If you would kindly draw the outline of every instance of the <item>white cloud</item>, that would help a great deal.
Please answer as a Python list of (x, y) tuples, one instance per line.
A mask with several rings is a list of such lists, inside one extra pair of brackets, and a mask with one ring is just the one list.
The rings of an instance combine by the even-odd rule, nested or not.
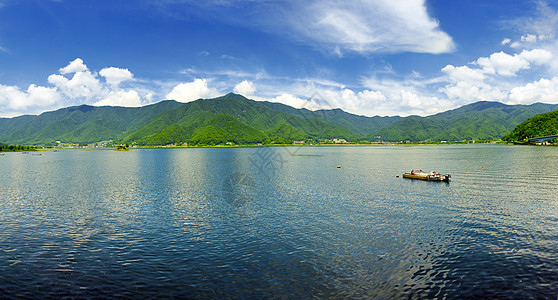
[(448, 75), (450, 81), (454, 82), (465, 81), (480, 81), (484, 80), (485, 76), (483, 70), (476, 69), (472, 69), (467, 66), (462, 66), (456, 67), (452, 65), (448, 65), (441, 70)]
[(380, 81), (373, 79), (366, 79), (363, 83), (368, 89), (347, 88), (337, 83), (321, 84), (317, 82), (328, 82), (323, 80), (316, 80), (311, 82), (304, 88), (300, 88), (295, 85), (282, 88), (291, 92), (274, 98), (270, 101), (280, 102), (298, 108), (306, 108), (311, 110), (340, 108), (353, 114), (370, 116), (381, 115), (406, 115), (413, 114), (426, 115), (436, 113), (453, 107), (451, 102), (444, 99), (440, 99), (435, 96), (424, 95), (409, 85), (402, 85), (402, 82), (392, 81)]
[(433, 93), (440, 82), (447, 83), (443, 78), (425, 79), (417, 78), (411, 73), (411, 77), (400, 80), (391, 80), (385, 79), (381, 80), (374, 77), (363, 79), (363, 85), (370, 90), (365, 90), (359, 93), (359, 95), (376, 95), (373, 99), (364, 98), (361, 107), (367, 107), (361, 113), (369, 116), (378, 115), (395, 115), (406, 116), (411, 114), (424, 116), (447, 110), (456, 107), (455, 101), (450, 101), (446, 98), (441, 99), (437, 94)]
[(404, 90), (400, 92), (402, 106), (411, 108), (416, 109), (424, 106), (425, 103), (424, 103), (423, 99), (416, 94), (409, 91), (404, 91)]
[(37, 86), (33, 84), (29, 85), (27, 91), (21, 91), (17, 86), (6, 86), (0, 84), (0, 107), (3, 107), (9, 110), (21, 110), (25, 111), (29, 108), (38, 107), (46, 107), (54, 104), (60, 100), (60, 96), (57, 92), (56, 88), (49, 88), (42, 86)]
[(89, 71), (82, 71), (75, 73), (71, 79), (69, 79), (61, 75), (53, 74), (48, 77), (48, 82), (54, 85), (59, 88), (62, 93), (68, 97), (73, 98), (79, 98), (90, 99), (98, 95), (102, 91), (102, 86), (99, 80)]
[(365, 89), (356, 93), (353, 89), (345, 88), (338, 89), (334, 88), (322, 88), (320, 91), (324, 102), (328, 104), (323, 108), (340, 108), (345, 111), (359, 115), (367, 115), (371, 116), (376, 115), (390, 115), (401, 114), (397, 111), (403, 106), (407, 106), (402, 103), (400, 95), (401, 90), (384, 85), (382, 86), (377, 86), (384, 91)]
[(66, 96), (70, 98), (76, 98), (89, 99), (94, 97), (100, 93), (102, 89), (102, 85), (95, 75), (91, 73), (81, 58), (77, 58), (64, 68), (59, 69), (59, 72), (64, 75), (74, 73), (74, 74), (70, 80), (64, 76), (56, 74), (53, 74), (48, 77), (48, 82), (54, 85)]
[(501, 45), (506, 45), (511, 43), (511, 39), (507, 38), (506, 38), (502, 40)]
[(553, 56), (551, 52), (543, 49), (535, 49), (528, 51), (529, 50), (524, 50), (519, 56), (536, 65), (541, 65), (550, 62)]
[(440, 29), (437, 21), (428, 15), (425, 0), (404, 0), (394, 1), (384, 0), (376, 1), (354, 0), (321, 0), (323, 1), (303, 2), (303, 6), (295, 9), (287, 20), (291, 26), (296, 31), (303, 34), (307, 39), (327, 44), (334, 49), (338, 47), (363, 53), (376, 52), (397, 52), (404, 51), (426, 53), (445, 53), (454, 50), (454, 44), (451, 37)]
[(504, 76), (515, 76), (520, 70), (529, 69), (531, 64), (540, 65), (551, 61), (552, 53), (546, 50), (540, 49), (535, 49), (533, 50), (524, 50), (519, 54), (510, 55), (503, 52), (494, 53), (488, 57), (481, 57), (475, 63), (482, 67), (485, 73), (494, 74), (498, 74)]
[(82, 59), (78, 58), (77, 57), (74, 61), (70, 62), (68, 66), (59, 69), (60, 74), (67, 74), (81, 72), (88, 70), (87, 66), (84, 63)]
[[(317, 99), (313, 98), (309, 99), (304, 99), (293, 95), (288, 93), (284, 93), (279, 96), (269, 99), (269, 101), (281, 103), (295, 108), (303, 108), (314, 111), (321, 109), (331, 109), (335, 107), (332, 107), (322, 99)], [(264, 98), (259, 100), (265, 100)]]
[(438, 90), (443, 93), (457, 104), (465, 104), (480, 101), (501, 101), (507, 98), (507, 93), (496, 86), (480, 82), (460, 81), (446, 85)]
[(516, 41), (510, 44), (511, 49), (512, 48), (520, 48), (522, 47), (522, 43)]
[(521, 41), (531, 43), (537, 42), (538, 38), (537, 39), (537, 35), (533, 34), (527, 34), (522, 36), (521, 37)]
[(122, 90), (118, 90), (120, 91), (110, 92), (105, 99), (99, 101), (94, 104), (96, 106), (113, 106), (134, 107), (140, 107), (143, 103), (142, 104), (139, 94), (135, 90), (131, 90), (127, 92)]
[(112, 67), (108, 67), (110, 68), (105, 68), (100, 71), (99, 74), (104, 77), (105, 77), (106, 81), (109, 85), (113, 85), (115, 86), (119, 84), (124, 81), (131, 80), (133, 76), (133, 75), (128, 69), (124, 69)]
[(217, 96), (219, 94), (217, 90), (208, 88), (207, 79), (196, 79), (192, 82), (186, 83), (181, 83), (175, 86), (171, 92), (166, 95), (166, 99), (179, 101), (180, 102), (188, 102), (196, 100), (202, 98), (208, 98)]
[[(87, 68), (82, 59), (77, 58), (64, 67), (59, 69), (60, 74), (52, 74), (47, 78), (52, 87), (38, 86), (32, 83), (25, 91), (16, 86), (0, 85), (0, 114), (4, 116), (16, 116), (25, 113), (35, 113), (70, 105), (79, 105), (85, 103), (97, 105), (124, 106), (133, 107), (152, 103), (154, 95), (152, 89), (142, 86), (142, 82), (133, 86), (128, 90), (123, 90), (118, 86), (121, 82), (133, 79), (133, 74), (127, 69), (111, 67), (102, 69), (99, 73), (94, 73)], [(101, 81), (100, 77), (104, 77), (106, 81)], [(144, 97), (144, 102), (140, 96), (140, 92)]]
[(379, 102), (387, 100), (385, 96), (382, 92), (378, 91), (375, 91), (365, 90), (357, 94), (367, 101), (378, 102)]
[(277, 102), (291, 106), (295, 108), (308, 108), (308, 101), (299, 98), (287, 93), (284, 93), (270, 100), (272, 102)]
[(543, 78), (537, 81), (531, 83), (527, 83), (526, 85), (513, 88), (510, 93), (509, 98), (508, 104), (530, 104), (536, 102), (554, 103), (558, 103), (558, 77), (553, 77), (551, 80)]
[(482, 57), (477, 60), (477, 64), (483, 67), (484, 71), (491, 74), (497, 73), (504, 76), (513, 76), (518, 71), (522, 69), (526, 69), (529, 67), (529, 63), (527, 60), (523, 59), (516, 55), (513, 56), (502, 52), (492, 54), (488, 57)]
[[(538, 65), (552, 66), (553, 55), (550, 51), (543, 49), (535, 49), (531, 50), (524, 50), (520, 53), (511, 55), (503, 52), (494, 53), (488, 57), (481, 57), (471, 64), (474, 68), (467, 66), (455, 67), (451, 65), (446, 66), (441, 71), (447, 75), (445, 86), (439, 87), (438, 91), (443, 94), (450, 100), (457, 104), (465, 104), (481, 100), (506, 102), (512, 104), (529, 104), (539, 101), (551, 102), (556, 95), (552, 80), (542, 79), (536, 82), (521, 86), (522, 76), (518, 76), (520, 71), (528, 70)], [(510, 77), (515, 77), (513, 81), (509, 79), (502, 80), (499, 76)], [(530, 36), (524, 36), (523, 41), (536, 39)]]
[(233, 90), (235, 93), (240, 94), (246, 97), (250, 97), (251, 96), (255, 93), (256, 89), (254, 82), (245, 80), (243, 80), (243, 81), (235, 86)]
[[(59, 70), (61, 74), (67, 74), (74, 73), (72, 77), (68, 78), (62, 75), (53, 74), (48, 77), (48, 82), (58, 88), (58, 90), (72, 102), (78, 100), (83, 103), (84, 102), (96, 101), (93, 105), (128, 106), (138, 106), (142, 104), (141, 99), (137, 91), (133, 90), (125, 91), (117, 87), (121, 82), (131, 80), (134, 76), (128, 69), (114, 68), (116, 67), (103, 68), (98, 74), (94, 74), (87, 68), (82, 60), (78, 58), (67, 66)], [(105, 78), (106, 84), (102, 83), (99, 78), (99, 75)]]

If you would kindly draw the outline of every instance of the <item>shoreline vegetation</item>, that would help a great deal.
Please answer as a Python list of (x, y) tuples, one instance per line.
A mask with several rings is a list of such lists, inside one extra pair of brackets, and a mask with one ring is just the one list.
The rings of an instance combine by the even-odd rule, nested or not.
[(115, 151), (129, 151), (130, 149), (129, 150), (129, 146), (126, 142), (126, 144), (121, 144), (117, 145)]
[(23, 152), (34, 151), (38, 151), (37, 146), (29, 145), (14, 145), (10, 144), (0, 143), (0, 152)]
[[(408, 141), (398, 142), (352, 142), (334, 143), (314, 142), (272, 143), (244, 144), (236, 144), (231, 142), (219, 144), (200, 144), (192, 145), (182, 144), (178, 145), (174, 144), (160, 145), (138, 145), (120, 144), (96, 146), (73, 144), (61, 144), (56, 147), (43, 147), (54, 149), (113, 149), (116, 151), (127, 151), (135, 149), (171, 149), (194, 148), (239, 148), (262, 147), (282, 147), (305, 146), (378, 146), (401, 145), (467, 145), (482, 144), (519, 145), (523, 144), (502, 140), (472, 140), (468, 141), (444, 141), (436, 142), (428, 141), (412, 142)], [(532, 145), (537, 145), (558, 146), (558, 143), (541, 143)]]

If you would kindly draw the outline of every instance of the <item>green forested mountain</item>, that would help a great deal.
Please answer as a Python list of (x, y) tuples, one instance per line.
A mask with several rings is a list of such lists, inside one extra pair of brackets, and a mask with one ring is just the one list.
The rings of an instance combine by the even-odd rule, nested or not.
[(536, 103), (531, 105), (507, 105), (497, 102), (481, 101), (452, 110), (426, 117), (410, 116), (377, 131), (367, 136), (372, 140), (379, 136), (381, 140), (390, 141), (400, 141), (404, 140), (417, 141), (422, 141), (426, 140), (435, 141), (486, 140), (500, 139), (512, 130), (516, 125), (533, 116), (558, 109), (558, 105)]
[[(175, 143), (206, 144), (215, 144), (227, 142), (232, 142), (237, 144), (270, 142), (289, 143), (295, 140), (343, 138), (354, 141), (359, 140), (363, 136), (355, 132), (323, 117), (321, 113), (295, 109), (282, 104), (254, 101), (235, 94), (229, 94), (222, 97), (211, 99), (199, 100), (184, 104), (176, 109), (171, 109), (163, 112), (142, 126), (123, 137), (124, 142), (146, 145), (154, 145), (163, 144), (169, 141)], [(379, 117), (368, 118), (362, 117), (373, 125)]]
[(8, 119), (0, 118), (0, 141), (17, 144), (52, 144), (56, 141), (76, 143), (87, 143), (120, 138), (123, 134), (140, 126), (165, 110), (175, 108), (182, 105), (175, 101), (163, 101), (156, 104), (137, 108), (117, 107), (96, 107), (84, 105), (75, 107), (71, 107), (44, 113), (38, 116), (24, 116)]
[(279, 143), (290, 143), (295, 140), (312, 140), (342, 138), (351, 141), (362, 139), (364, 134), (374, 131), (399, 120), (401, 117), (371, 117), (357, 116), (338, 110), (311, 111), (304, 109), (297, 109), (281, 104), (249, 100), (233, 93), (213, 99), (202, 99), (187, 103), (180, 103), (173, 101), (164, 101), (156, 104), (138, 108), (78, 106), (66, 108), (36, 116), (24, 116), (8, 119), (0, 117), (0, 141), (22, 144), (43, 144), (50, 145), (56, 142), (85, 144), (111, 139), (117, 142), (135, 143), (141, 145), (159, 145), (184, 143), (209, 145), (227, 143), (244, 144), (274, 142)]
[(503, 139), (508, 141), (523, 140), (530, 138), (540, 137), (545, 136), (550, 136), (558, 134), (558, 111), (553, 111), (551, 112), (539, 114), (525, 121), (518, 125), (507, 135)]
[(206, 145), (230, 143), (239, 144), (270, 143), (291, 143), (296, 140), (315, 141), (338, 138), (350, 141), (366, 140), (399, 141), (407, 140), (418, 141), (429, 140), (433, 141), (446, 140), (450, 141), (469, 139), (499, 139), (518, 124), (537, 114), (558, 109), (558, 105), (541, 104), (508, 106), (497, 102), (480, 102), (428, 117), (369, 117), (353, 115), (338, 109), (313, 111), (295, 108), (278, 103), (255, 101), (233, 93), (213, 99), (200, 99), (186, 104), (170, 100), (138, 108), (77, 106), (44, 113), (38, 116), (24, 116), (13, 118), (0, 118), (0, 142), (15, 144), (51, 145), (56, 142), (87, 144), (111, 139), (117, 142), (144, 145), (188, 144), (193, 145)]

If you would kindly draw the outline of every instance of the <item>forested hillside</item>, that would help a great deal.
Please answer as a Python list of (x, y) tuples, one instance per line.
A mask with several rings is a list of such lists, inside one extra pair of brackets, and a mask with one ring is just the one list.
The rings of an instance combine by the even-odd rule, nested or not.
[(54, 145), (58, 142), (86, 144), (111, 140), (117, 143), (144, 145), (188, 144), (193, 145), (289, 143), (296, 141), (315, 142), (337, 139), (344, 139), (350, 142), (367, 140), (372, 142), (381, 141), (395, 142), (404, 141), (456, 141), (476, 139), (485, 140), (500, 139), (520, 123), (536, 115), (558, 109), (558, 105), (540, 104), (511, 106), (496, 102), (479, 102), (427, 117), (412, 116), (406, 117), (370, 117), (354, 115), (339, 109), (311, 111), (306, 109), (297, 109), (283, 104), (251, 100), (233, 93), (213, 99), (201, 99), (187, 103), (181, 103), (169, 100), (138, 108), (81, 106), (65, 108), (35, 116), (24, 116), (13, 118), (0, 118), (0, 141), (9, 144), (44, 145)]
[(558, 133), (558, 111), (554, 111), (550, 112), (537, 115), (523, 122), (513, 129), (509, 134), (504, 137), (504, 139), (509, 141), (524, 140), (537, 137), (557, 135)]
[(411, 116), (391, 125), (385, 127), (368, 136), (372, 141), (374, 138), (389, 141), (400, 141), (404, 140), (417, 141), (449, 141), (472, 140), (492, 140), (499, 139), (510, 132), (516, 125), (533, 116), (558, 109), (558, 105), (536, 103), (531, 105), (507, 105), (497, 102), (489, 102), (483, 101), (471, 104), (449, 111), (426, 117)]

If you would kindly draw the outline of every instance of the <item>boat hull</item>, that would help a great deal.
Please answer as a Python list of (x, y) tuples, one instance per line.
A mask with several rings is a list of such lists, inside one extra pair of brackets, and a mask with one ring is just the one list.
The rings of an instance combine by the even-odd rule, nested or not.
[(445, 182), (449, 182), (450, 178), (450, 176), (448, 175), (434, 174), (421, 173), (417, 174), (409, 173), (403, 173), (403, 178), (420, 180), (429, 181)]

